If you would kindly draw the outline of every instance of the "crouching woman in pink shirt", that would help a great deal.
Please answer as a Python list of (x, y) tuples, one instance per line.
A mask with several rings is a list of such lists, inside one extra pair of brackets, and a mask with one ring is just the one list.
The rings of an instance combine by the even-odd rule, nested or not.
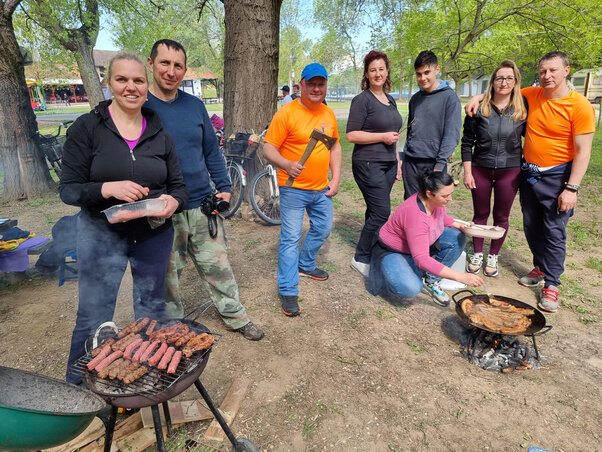
[(446, 206), (451, 199), (454, 188), (452, 177), (446, 173), (438, 171), (427, 171), (420, 180), (420, 191), (403, 202), (380, 230), (377, 242), (373, 248), (368, 289), (374, 295), (390, 292), (404, 298), (413, 298), (422, 290), (430, 295), (436, 303), (442, 306), (449, 306), (449, 297), (440, 287), (441, 278), (451, 279), (475, 287), (482, 285), (484, 280), (472, 273), (461, 273), (450, 268), (462, 252), (467, 239), (461, 229), (465, 227), (446, 214)]

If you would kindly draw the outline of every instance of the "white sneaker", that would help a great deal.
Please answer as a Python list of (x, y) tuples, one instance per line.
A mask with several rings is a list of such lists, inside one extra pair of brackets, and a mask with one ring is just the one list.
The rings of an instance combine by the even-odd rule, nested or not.
[(370, 264), (359, 262), (355, 260), (354, 256), (351, 261), (351, 267), (357, 271), (361, 274), (366, 278), (368, 278), (370, 269)]

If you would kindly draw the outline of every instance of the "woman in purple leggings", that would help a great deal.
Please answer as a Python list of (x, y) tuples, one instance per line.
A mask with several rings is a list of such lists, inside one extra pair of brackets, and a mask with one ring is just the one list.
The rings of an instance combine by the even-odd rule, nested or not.
[[(522, 150), (522, 138), (525, 128), (527, 113), (526, 101), (520, 94), (520, 73), (515, 63), (510, 60), (504, 60), (496, 69), (491, 76), (487, 90), (476, 115), (465, 118), (461, 149), (464, 172), (464, 184), (472, 193), (474, 212), (473, 220), (475, 224), (486, 224), (491, 211), (491, 193), (494, 192), (493, 217), (493, 224), (508, 229), (508, 220), (512, 205), (518, 189)], [(498, 256), (506, 235), (499, 239), (492, 240), (484, 272), (486, 276), (494, 277), (498, 275)], [(469, 272), (478, 274), (483, 264), (483, 238), (473, 238), (474, 252), (466, 269)]]

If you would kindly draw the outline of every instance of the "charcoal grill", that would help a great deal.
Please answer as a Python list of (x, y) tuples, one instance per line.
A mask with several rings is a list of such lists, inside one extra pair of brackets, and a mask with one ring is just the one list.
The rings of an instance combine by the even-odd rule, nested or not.
[[(488, 302), (489, 295), (485, 294), (476, 294), (470, 290), (465, 289), (455, 293), (452, 298), (456, 305), (456, 312), (460, 318), (469, 324), (474, 327), (473, 334), (470, 340), (469, 346), (472, 346), (482, 330), (491, 332), (497, 334), (511, 336), (516, 336), (523, 335), (531, 337), (537, 361), (541, 360), (537, 346), (535, 337), (546, 333), (553, 327), (550, 325), (546, 325), (546, 320), (544, 316), (538, 309), (534, 308), (526, 303), (510, 298), (497, 295), (494, 295), (496, 299), (506, 302), (516, 307), (529, 309), (533, 309), (534, 313), (530, 315), (531, 325), (526, 330), (519, 333), (503, 333), (500, 331), (488, 329), (481, 325), (477, 325), (472, 322), (469, 317), (462, 309), (462, 301), (466, 298), (476, 301)], [(467, 293), (470, 295), (458, 299), (459, 295), (463, 293)]]
[[(106, 400), (111, 406), (111, 414), (104, 421), (106, 428), (104, 451), (110, 452), (118, 408), (137, 409), (150, 406), (157, 440), (157, 447), (160, 452), (166, 452), (158, 405), (162, 404), (169, 436), (173, 432), (167, 401), (176, 396), (194, 384), (237, 452), (253, 452), (258, 450), (252, 442), (245, 438), (236, 438), (221, 414), (217, 409), (199, 379), (207, 364), (212, 348), (195, 353), (189, 359), (183, 355), (175, 374), (169, 374), (165, 371), (150, 367), (148, 372), (137, 380), (129, 384), (125, 384), (119, 380), (102, 379), (87, 369), (87, 365), (93, 358), (89, 352), (76, 361), (73, 365), (73, 369), (81, 372), (86, 387)], [(221, 339), (221, 335), (210, 332), (208, 328), (196, 321), (187, 318), (157, 323), (156, 330), (180, 322), (187, 324), (195, 333), (206, 333), (214, 335), (216, 339), (214, 345)]]

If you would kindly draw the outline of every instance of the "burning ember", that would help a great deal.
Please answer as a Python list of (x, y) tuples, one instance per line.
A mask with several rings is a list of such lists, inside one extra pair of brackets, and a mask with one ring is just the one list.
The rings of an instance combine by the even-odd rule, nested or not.
[(466, 357), (468, 361), (481, 367), (486, 370), (490, 370), (504, 373), (508, 373), (517, 370), (527, 370), (533, 368), (537, 363), (539, 359), (539, 354), (536, 349), (520, 342), (516, 336), (501, 335), (474, 328), (471, 334), (467, 336), (466, 341), (463, 341), (462, 355)]

